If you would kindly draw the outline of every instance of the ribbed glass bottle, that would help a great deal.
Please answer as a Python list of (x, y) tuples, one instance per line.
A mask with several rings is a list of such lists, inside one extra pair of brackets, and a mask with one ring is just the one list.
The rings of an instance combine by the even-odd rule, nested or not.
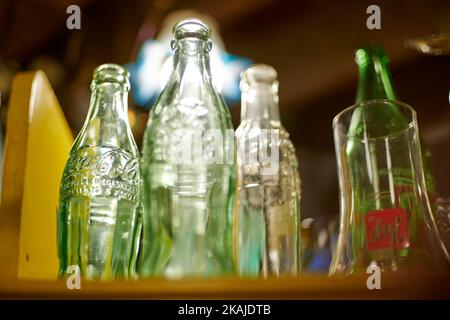
[(107, 64), (99, 66), (95, 71), (91, 87), (92, 93), (90, 106), (86, 120), (70, 151), (69, 158), (63, 174), (60, 191), (60, 204), (58, 216), (58, 251), (60, 262), (59, 276), (66, 276), (68, 268), (72, 266), (70, 273), (74, 271), (73, 266), (79, 266), (82, 277), (90, 279), (99, 279), (126, 278), (130, 276), (133, 247), (134, 243), (136, 213), (138, 205), (140, 176), (139, 169), (139, 153), (129, 125), (127, 113), (127, 96), (130, 88), (128, 71), (118, 65)]
[(300, 178), (298, 172), (298, 163), (294, 147), (281, 123), (278, 105), (278, 84), (276, 71), (272, 67), (265, 65), (255, 65), (243, 72), (241, 78), (241, 122), (236, 132), (238, 148), (238, 265), (239, 275), (245, 277), (291, 276), (298, 274), (300, 267)]
[(206, 277), (221, 276), (234, 273), (233, 230), (235, 191), (235, 183), (234, 138), (229, 110), (211, 82), (209, 54), (212, 45), (209, 28), (201, 21), (192, 19), (182, 21), (174, 26), (172, 45), (174, 52), (174, 69), (167, 84), (150, 113), (144, 139), (141, 169), (143, 180), (143, 234), (138, 263), (138, 273), (141, 277), (154, 276), (162, 276), (171, 278), (190, 277)]

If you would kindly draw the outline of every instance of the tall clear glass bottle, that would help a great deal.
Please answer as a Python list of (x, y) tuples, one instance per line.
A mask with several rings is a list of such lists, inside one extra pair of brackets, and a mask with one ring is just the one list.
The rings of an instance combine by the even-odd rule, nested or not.
[(238, 149), (238, 268), (240, 276), (257, 277), (296, 275), (299, 271), (300, 265), (300, 181), (298, 171), (298, 164), (294, 147), (281, 123), (278, 105), (278, 88), (277, 73), (272, 67), (260, 64), (252, 66), (241, 74), (241, 122), (236, 131)]
[(58, 216), (58, 251), (60, 262), (59, 276), (66, 275), (70, 266), (79, 266), (82, 277), (90, 279), (128, 278), (130, 274), (135, 230), (136, 211), (138, 207), (140, 178), (139, 167), (139, 153), (129, 125), (127, 113), (127, 98), (130, 87), (128, 71), (120, 66), (112, 64), (106, 64), (98, 67), (94, 72), (91, 88), (92, 92), (90, 107), (83, 127), (72, 146), (62, 179), (60, 191), (60, 204)]
[(137, 270), (140, 277), (157, 276), (176, 278), (189, 276), (202, 277), (221, 276), (234, 273), (233, 232), (235, 185), (234, 137), (229, 110), (211, 82), (209, 54), (212, 45), (209, 28), (200, 20), (190, 19), (182, 21), (174, 26), (172, 45), (174, 52), (174, 67), (170, 78), (164, 89), (150, 113), (144, 139), (141, 166), (143, 185), (142, 193), (143, 205), (143, 232)]

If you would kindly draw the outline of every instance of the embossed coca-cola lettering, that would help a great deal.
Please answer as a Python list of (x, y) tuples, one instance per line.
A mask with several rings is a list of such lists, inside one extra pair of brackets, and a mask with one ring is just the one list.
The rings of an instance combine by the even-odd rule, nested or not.
[(122, 162), (126, 161), (126, 155), (121, 152), (117, 150), (112, 150), (102, 155), (100, 159), (95, 163), (94, 168), (95, 171), (102, 175), (106, 175), (113, 179), (117, 178), (121, 173), (123, 168), (122, 166)]
[(127, 152), (117, 149), (94, 147), (83, 148), (72, 154), (68, 162), (67, 169), (64, 174), (63, 183), (63, 192), (65, 196), (80, 195), (92, 196), (101, 195), (113, 196), (130, 200), (135, 201), (138, 192), (139, 166), (138, 159)]
[(139, 161), (136, 159), (130, 159), (125, 165), (123, 172), (121, 175), (121, 178), (126, 181), (135, 181), (138, 179), (139, 175)]
[[(71, 156), (67, 165), (72, 169), (67, 173), (71, 174), (78, 171), (89, 171), (95, 175), (107, 176), (112, 179), (115, 179), (119, 177), (130, 182), (135, 181), (138, 177), (138, 172), (139, 168), (137, 159), (126, 153), (118, 149), (114, 149), (101, 154), (90, 154), (85, 150), (82, 149), (81, 152)], [(88, 150), (92, 152), (92, 149)]]

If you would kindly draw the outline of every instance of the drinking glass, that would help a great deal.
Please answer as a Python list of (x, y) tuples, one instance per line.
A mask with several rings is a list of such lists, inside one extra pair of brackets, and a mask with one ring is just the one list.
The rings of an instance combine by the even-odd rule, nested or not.
[[(330, 267), (330, 274), (342, 274), (365, 273), (369, 266), (376, 265), (383, 271), (412, 272), (431, 272), (449, 267), (450, 256), (448, 250), (440, 236), (427, 193), (422, 161), (416, 112), (409, 105), (397, 101), (383, 100), (372, 100), (357, 104), (344, 110), (334, 118), (333, 127), (340, 188), (340, 222), (338, 242)], [(387, 107), (394, 110), (403, 116), (394, 118), (385, 117)]]

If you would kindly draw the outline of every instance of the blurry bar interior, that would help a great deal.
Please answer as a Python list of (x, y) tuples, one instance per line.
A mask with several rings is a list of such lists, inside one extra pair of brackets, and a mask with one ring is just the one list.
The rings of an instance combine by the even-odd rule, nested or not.
[[(56, 93), (74, 134), (80, 130), (87, 111), (89, 99), (89, 85), (94, 68), (102, 63), (111, 62), (125, 65), (135, 61), (144, 41), (157, 36), (163, 19), (173, 11), (188, 9), (210, 16), (216, 23), (227, 52), (256, 62), (271, 64), (278, 70), (280, 85), (280, 109), (283, 122), (296, 147), (302, 178), (302, 219), (338, 215), (338, 187), (331, 125), (333, 116), (356, 100), (357, 70), (354, 58), (354, 49), (369, 42), (381, 44), (389, 56), (394, 85), (399, 99), (415, 107), (418, 113), (421, 132), (433, 155), (433, 164), (439, 189), (443, 196), (450, 197), (450, 110), (449, 101), (450, 79), (450, 61), (448, 36), (439, 50), (424, 53), (427, 38), (434, 33), (444, 34), (450, 30), (450, 2), (446, 0), (414, 1), (376, 1), (382, 11), (382, 30), (367, 30), (366, 25), (366, 9), (373, 1), (328, 1), (220, 0), (216, 1), (140, 0), (1, 0), (0, 5), (0, 91), (2, 95), (1, 120), (4, 125), (11, 83), (15, 73), (22, 70), (41, 69), (46, 73)], [(149, 106), (140, 106), (130, 100), (130, 120), (136, 140), (140, 146)], [(81, 7), (81, 30), (67, 30), (66, 25), (66, 8), (73, 3)], [(239, 102), (230, 105), (235, 128), (239, 122)], [(419, 37), (426, 37), (422, 42), (410, 41)]]

